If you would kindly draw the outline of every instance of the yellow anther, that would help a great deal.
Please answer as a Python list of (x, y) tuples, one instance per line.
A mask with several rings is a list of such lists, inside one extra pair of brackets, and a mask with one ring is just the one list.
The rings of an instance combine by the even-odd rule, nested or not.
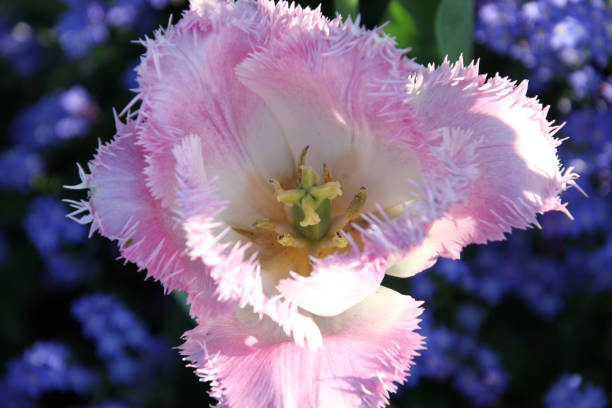
[(326, 183), (333, 181), (334, 181), (333, 175), (332, 174), (327, 165), (327, 164), (324, 163), (323, 166), (323, 182)]
[(348, 207), (346, 212), (346, 216), (348, 220), (352, 220), (358, 218), (362, 211), (364, 206), (367, 199), (367, 190), (365, 187), (361, 187), (353, 197)]
[(268, 231), (275, 231), (275, 224), (274, 224), (267, 219), (265, 218), (259, 218), (254, 221), (252, 225), (253, 228), (256, 228)]
[(349, 245), (348, 244), (348, 240), (342, 235), (340, 231), (336, 231), (332, 239), (332, 241), (333, 245), (337, 248), (344, 248)]
[(274, 196), (277, 197), (278, 197), (279, 192), (282, 191), (282, 187), (280, 183), (276, 180), (272, 178), (270, 178), (269, 181), (270, 185), (271, 183), (274, 189)]
[(300, 206), (304, 214), (304, 219), (298, 224), (303, 227), (320, 224), (320, 218), (316, 211), (318, 206), (314, 199), (310, 195), (306, 195), (301, 201)]
[(298, 183), (301, 183), (302, 173), (302, 168), (305, 164), (305, 160), (307, 152), (308, 152), (309, 146), (305, 146), (302, 150), (299, 156), (296, 170), (297, 174)]
[(291, 234), (287, 233), (283, 234), (280, 234), (277, 238), (277, 242), (281, 245), (286, 247), (290, 247), (294, 245), (295, 240)]
[(321, 185), (315, 186), (310, 189), (310, 194), (318, 200), (327, 199), (332, 199), (342, 194), (340, 183), (336, 181), (332, 181)]

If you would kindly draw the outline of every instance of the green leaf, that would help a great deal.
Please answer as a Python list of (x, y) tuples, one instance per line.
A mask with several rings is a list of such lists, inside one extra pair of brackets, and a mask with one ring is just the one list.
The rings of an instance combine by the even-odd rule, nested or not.
[(456, 60), (463, 53), (464, 60), (468, 61), (472, 59), (473, 49), (473, 25), (474, 5), (473, 0), (441, 0), (435, 20), (435, 29), (437, 41), (440, 52), (442, 58), (447, 55), (451, 61)]
[(424, 64), (440, 61), (440, 56), (434, 30), (434, 22), (438, 5), (441, 0), (422, 1), (424, 0), (390, 0), (383, 19), (389, 21), (388, 25), (383, 30), (390, 35), (395, 37), (400, 47), (405, 48), (411, 48), (408, 57), (415, 57), (418, 62)]
[(334, 0), (334, 6), (337, 11), (342, 15), (343, 19), (346, 19), (349, 15), (353, 20), (354, 21), (358, 13), (359, 7), (359, 0)]

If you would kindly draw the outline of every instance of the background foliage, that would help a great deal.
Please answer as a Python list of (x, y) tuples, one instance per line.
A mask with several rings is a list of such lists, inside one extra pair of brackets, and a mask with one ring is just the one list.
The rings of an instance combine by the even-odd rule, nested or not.
[[(612, 392), (612, 248), (610, 210), (612, 139), (612, 69), (612, 4), (603, 0), (435, 0), (323, 1), (322, 11), (333, 18), (336, 10), (371, 27), (388, 22), (384, 29), (420, 63), (439, 63), (446, 54), (454, 61), (462, 52), (465, 60), (479, 57), (482, 71), (530, 80), (530, 92), (539, 94), (555, 120), (567, 123), (559, 137), (571, 137), (559, 150), (564, 164), (578, 168), (588, 199), (574, 189), (564, 195), (576, 219), (573, 223), (560, 213), (541, 217), (542, 230), (516, 231), (508, 241), (466, 249), (462, 261), (440, 261), (432, 269), (409, 280), (388, 279), (385, 284), (426, 301), (427, 312), (422, 326), (429, 344), (403, 389), (391, 400), (392, 407), (494, 407), (603, 408)], [(177, 297), (163, 295), (161, 287), (130, 266), (114, 261), (118, 254), (113, 245), (97, 235), (87, 240), (87, 229), (63, 218), (68, 209), (59, 199), (80, 197), (60, 187), (78, 182), (75, 162), (87, 163), (100, 140), (106, 141), (115, 133), (111, 107), (122, 107), (130, 101), (135, 81), (133, 70), (142, 47), (130, 42), (180, 14), (186, 4), (180, 0), (8, 0), (0, 3), (0, 85), (5, 104), (0, 113), (3, 134), (0, 146), (0, 284), (4, 291), (0, 313), (1, 358), (0, 401), (7, 407), (167, 407), (210, 404), (205, 389), (171, 347), (178, 345), (181, 333), (193, 326)], [(299, 2), (305, 6), (317, 6), (315, 0)]]

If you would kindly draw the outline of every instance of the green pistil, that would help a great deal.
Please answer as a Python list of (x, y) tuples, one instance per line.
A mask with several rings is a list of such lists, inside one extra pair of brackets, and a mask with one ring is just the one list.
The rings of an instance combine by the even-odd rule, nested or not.
[(297, 189), (285, 190), (279, 189), (277, 193), (277, 199), (282, 202), (294, 208), (295, 225), (300, 234), (306, 239), (310, 241), (317, 241), (323, 238), (327, 233), (331, 225), (331, 205), (330, 200), (342, 194), (339, 181), (329, 181), (322, 184), (318, 184), (319, 177), (312, 167), (303, 165), (299, 168), (300, 184)]

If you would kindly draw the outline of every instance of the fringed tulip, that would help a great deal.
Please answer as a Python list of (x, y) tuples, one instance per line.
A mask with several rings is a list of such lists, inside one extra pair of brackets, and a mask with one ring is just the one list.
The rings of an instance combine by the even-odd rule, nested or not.
[(559, 143), (540, 103), (525, 95), (527, 84), (479, 74), (477, 64), (449, 63), (424, 67), (407, 58), (380, 29), (366, 30), (350, 20), (328, 20), (318, 11), (266, 0), (194, 0), (179, 22), (142, 41), (147, 50), (138, 67), (138, 95), (117, 118), (117, 134), (111, 142), (101, 146), (76, 188), (89, 189), (89, 201), (71, 202), (75, 209), (71, 216), (118, 243), (122, 256), (162, 283), (167, 290), (185, 290), (197, 327), (186, 333), (182, 351), (202, 379), (212, 382), (212, 395), (225, 407), (253, 408), (268, 407), (382, 407), (405, 377), (423, 341), (417, 331), (420, 302), (380, 285), (385, 274), (408, 277), (432, 265), (439, 256), (457, 258), (465, 245), (503, 239), (504, 233), (536, 224), (536, 214), (551, 210), (566, 211), (558, 196), (577, 177), (570, 169), (562, 172), (555, 151)]

